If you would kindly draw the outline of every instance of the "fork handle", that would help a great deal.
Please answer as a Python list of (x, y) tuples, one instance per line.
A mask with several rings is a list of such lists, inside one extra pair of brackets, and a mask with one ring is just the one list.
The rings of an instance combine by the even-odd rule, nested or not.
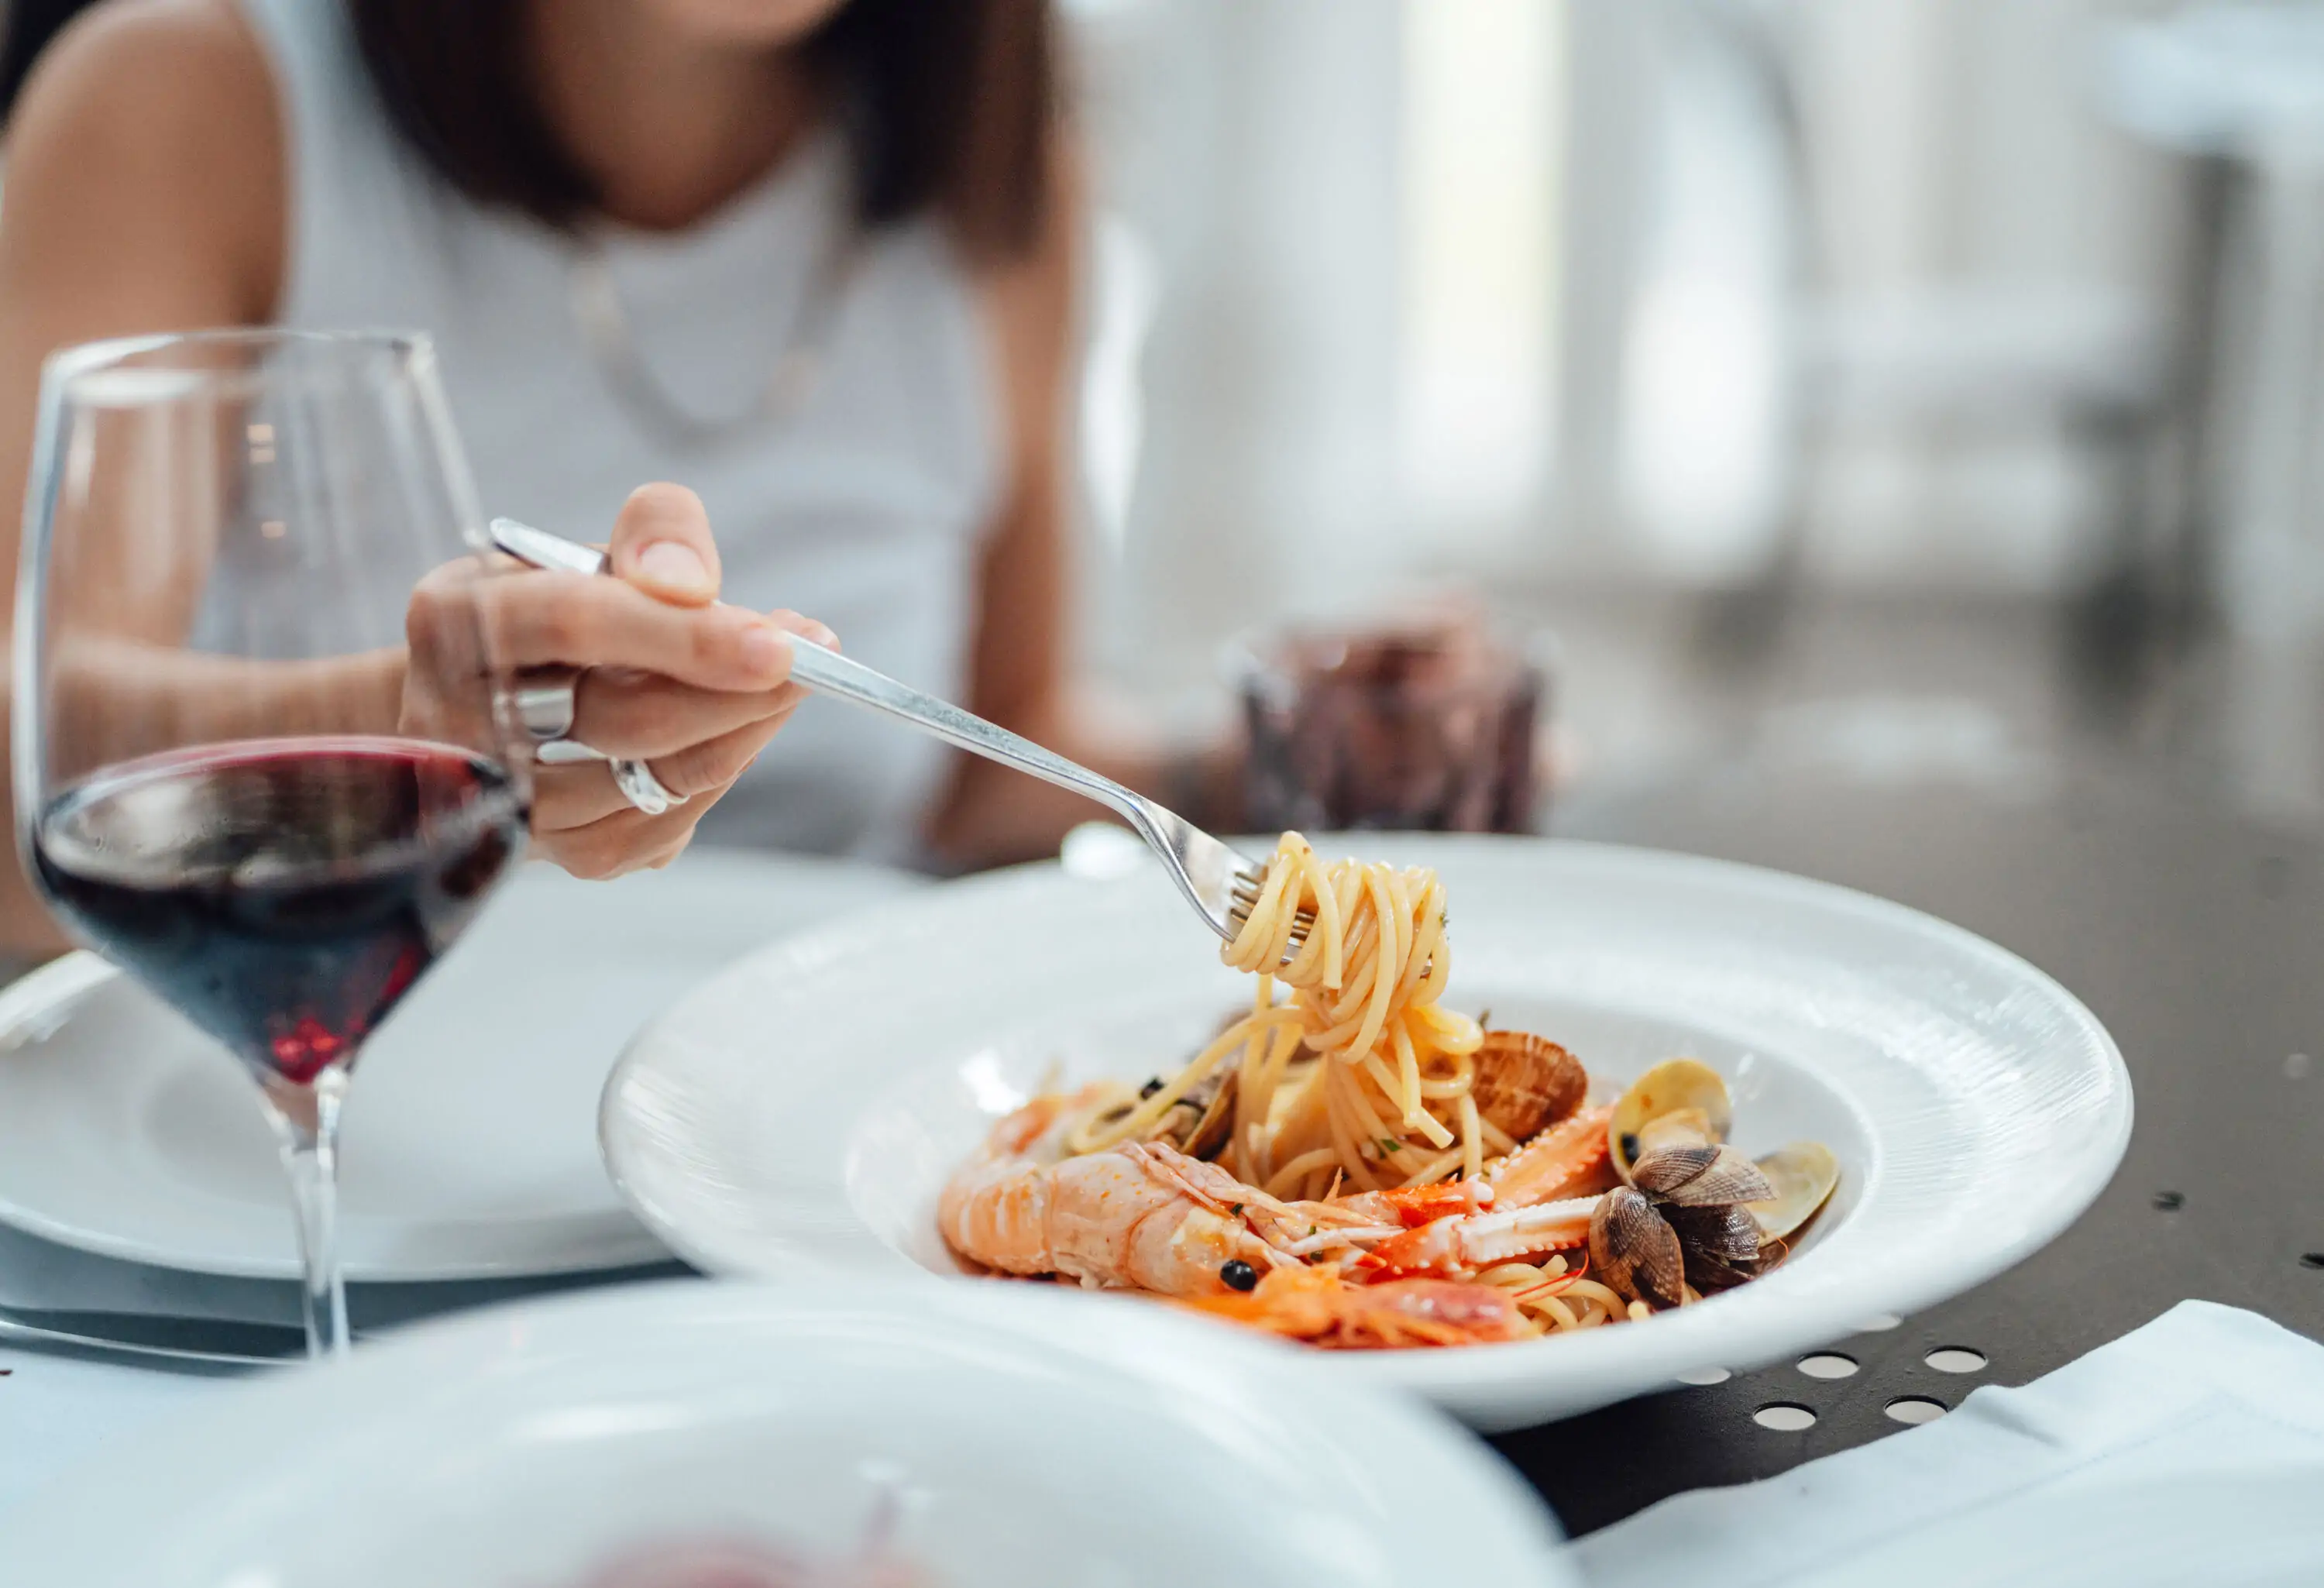
[[(816, 692), (842, 698), (922, 728), (950, 743), (1100, 801), (1124, 816), (1150, 842), (1158, 842), (1147, 802), (1128, 788), (981, 717), (800, 637), (791, 635), (791, 679)], [(595, 575), (603, 571), (606, 559), (604, 552), (507, 518), (498, 518), (490, 526), (492, 540), (499, 549), (532, 566)]]
[(1141, 798), (1124, 786), (947, 701), (918, 690), (861, 663), (798, 636), (791, 636), (791, 679), (821, 694), (835, 697), (916, 725), (954, 745), (1100, 801), (1129, 818), (1144, 834), (1150, 827)]

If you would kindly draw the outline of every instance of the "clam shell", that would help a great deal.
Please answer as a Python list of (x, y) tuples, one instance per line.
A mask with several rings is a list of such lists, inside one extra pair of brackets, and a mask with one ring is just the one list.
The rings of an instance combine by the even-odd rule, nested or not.
[(1231, 1135), (1236, 1078), (1241, 1060), (1239, 1056), (1227, 1058), (1156, 1122), (1147, 1139), (1167, 1140), (1189, 1156), (1203, 1159), (1212, 1159), (1227, 1143)]
[(1796, 1142), (1758, 1159), (1757, 1165), (1771, 1186), (1769, 1196), (1749, 1202), (1747, 1206), (1758, 1223), (1765, 1241), (1786, 1240), (1816, 1214), (1830, 1197), (1840, 1177), (1838, 1159), (1820, 1142)]
[(1683, 1247), (1686, 1279), (1700, 1295), (1708, 1296), (1735, 1288), (1757, 1277), (1757, 1269), (1735, 1265), (1695, 1249)]
[[(1222, 1083), (1214, 1091), (1198, 1122), (1182, 1144), (1182, 1150), (1197, 1159), (1210, 1160), (1225, 1147), (1231, 1134), (1235, 1087)], [(1232, 1071), (1231, 1066), (1226, 1073), (1231, 1079)]]
[(1674, 1058), (1655, 1065), (1637, 1078), (1616, 1103), (1609, 1126), (1609, 1147), (1616, 1171), (1628, 1182), (1633, 1161), (1646, 1150), (1642, 1137), (1656, 1145), (1725, 1141), (1732, 1126), (1732, 1107), (1726, 1085), (1718, 1073), (1696, 1059)]
[(1634, 1184), (1657, 1200), (1685, 1207), (1710, 1207), (1763, 1200), (1773, 1195), (1774, 1187), (1755, 1163), (1733, 1147), (1720, 1145), (1665, 1148), (1641, 1157), (1633, 1167)]
[(1590, 1083), (1584, 1068), (1570, 1051), (1545, 1038), (1522, 1031), (1489, 1031), (1473, 1057), (1474, 1070), (1471, 1094), (1480, 1114), (1520, 1144), (1572, 1115), (1584, 1102)]
[(1718, 1138), (1713, 1134), (1707, 1112), (1700, 1107), (1677, 1110), (1648, 1122), (1635, 1134), (1632, 1161), (1667, 1147), (1717, 1145)]
[(1683, 1299), (1684, 1260), (1677, 1234), (1644, 1195), (1626, 1186), (1606, 1194), (1592, 1211), (1590, 1230), (1590, 1254), (1593, 1271), (1618, 1293), (1657, 1307), (1676, 1306)]
[(1669, 1205), (1660, 1210), (1679, 1238), (1692, 1273), (1697, 1257), (1709, 1257), (1729, 1266), (1739, 1268), (1757, 1262), (1761, 1246), (1761, 1232), (1757, 1220), (1741, 1205), (1708, 1206)]

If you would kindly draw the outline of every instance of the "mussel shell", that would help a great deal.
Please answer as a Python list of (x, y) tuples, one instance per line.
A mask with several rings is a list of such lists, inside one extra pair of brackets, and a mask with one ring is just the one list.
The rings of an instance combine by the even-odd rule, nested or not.
[(1762, 1244), (1760, 1226), (1751, 1214), (1740, 1205), (1687, 1206), (1673, 1205), (1661, 1208), (1664, 1217), (1676, 1233), (1691, 1264), (1699, 1253), (1737, 1268), (1757, 1262)]
[(1584, 1067), (1569, 1050), (1544, 1037), (1518, 1031), (1489, 1031), (1471, 1061), (1474, 1066), (1471, 1094), (1480, 1115), (1520, 1143), (1571, 1116), (1584, 1103), (1590, 1084)]
[(1590, 1251), (1592, 1271), (1620, 1294), (1656, 1307), (1676, 1306), (1683, 1301), (1685, 1280), (1684, 1257), (1677, 1234), (1644, 1195), (1626, 1186), (1607, 1193), (1593, 1210), (1590, 1228)]
[(1617, 1101), (1609, 1124), (1609, 1149), (1616, 1171), (1628, 1182), (1632, 1162), (1641, 1152), (1639, 1138), (1651, 1123), (1684, 1111), (1700, 1110), (1701, 1119), (1683, 1122), (1697, 1138), (1713, 1143), (1725, 1141), (1732, 1125), (1732, 1105), (1724, 1080), (1708, 1066), (1691, 1058), (1672, 1058), (1654, 1066), (1638, 1076)]
[(1804, 1141), (1792, 1144), (1757, 1160), (1757, 1166), (1771, 1186), (1770, 1196), (1748, 1204), (1766, 1241), (1787, 1239), (1808, 1222), (1830, 1198), (1840, 1175), (1838, 1159), (1821, 1143)]
[(1665, 1148), (1641, 1157), (1633, 1167), (1633, 1183), (1659, 1201), (1687, 1207), (1705, 1207), (1759, 1201), (1773, 1195), (1774, 1188), (1757, 1165), (1733, 1147), (1720, 1145)]

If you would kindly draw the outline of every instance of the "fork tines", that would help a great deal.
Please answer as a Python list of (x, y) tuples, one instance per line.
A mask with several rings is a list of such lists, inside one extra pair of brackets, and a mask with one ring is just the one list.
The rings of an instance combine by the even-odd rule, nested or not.
[[(1258, 901), (1264, 881), (1263, 874), (1240, 871), (1236, 875), (1231, 893), (1230, 919), (1239, 925), (1248, 919), (1250, 910)], [(1293, 929), (1289, 941), (1295, 946), (1303, 942), (1314, 922), (1314, 910), (1302, 909), (1295, 913)]]

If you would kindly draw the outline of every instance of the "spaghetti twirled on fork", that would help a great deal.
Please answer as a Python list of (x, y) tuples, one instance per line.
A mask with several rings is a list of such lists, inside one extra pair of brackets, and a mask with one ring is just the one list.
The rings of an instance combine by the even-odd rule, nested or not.
[[(1436, 1002), (1451, 974), (1443, 886), (1433, 872), (1351, 861), (1324, 862), (1298, 834), (1285, 834), (1269, 861), (1257, 899), (1222, 957), (1258, 978), (1251, 1010), (1130, 1113), (1076, 1134), (1074, 1150), (1091, 1151), (1140, 1136), (1237, 1054), (1232, 1142), (1220, 1160), (1240, 1178), (1281, 1197), (1322, 1196), (1337, 1179), (1366, 1190), (1433, 1184), (1456, 1175), (1476, 1176), (1485, 1157), (1514, 1145), (1480, 1118), (1471, 1095), (1471, 1057), (1483, 1039), (1478, 1022)], [(1288, 1002), (1277, 1002), (1277, 983), (1291, 990)], [(1303, 937), (1298, 931), (1302, 913), (1313, 919)]]

